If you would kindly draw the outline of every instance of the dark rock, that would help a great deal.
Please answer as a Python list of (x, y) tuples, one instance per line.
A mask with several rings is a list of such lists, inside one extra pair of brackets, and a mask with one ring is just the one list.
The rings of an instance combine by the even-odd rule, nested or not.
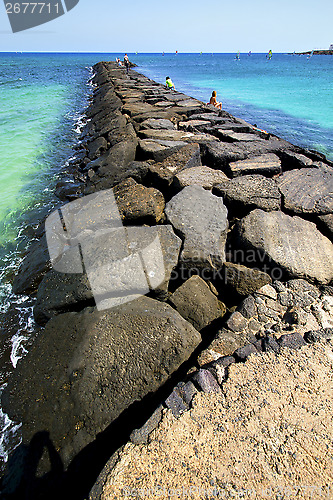
[[(2, 406), (11, 419), (22, 424), (23, 445), (28, 444), (37, 431), (47, 431), (66, 469), (75, 456), (101, 432), (105, 430), (124, 410), (150, 393), (155, 392), (188, 358), (201, 341), (199, 333), (168, 305), (142, 296), (137, 300), (107, 311), (85, 310), (81, 313), (68, 313), (52, 319), (29, 352), (19, 363), (2, 395)], [(50, 466), (42, 461), (38, 464), (41, 472), (46, 472)]]
[(106, 152), (107, 148), (107, 142), (105, 138), (103, 137), (98, 137), (98, 138), (91, 142), (87, 144), (88, 151), (88, 155), (90, 159), (90, 160), (94, 160)]
[(152, 431), (156, 429), (162, 419), (163, 411), (163, 407), (160, 405), (153, 413), (144, 425), (140, 428), (133, 431), (130, 436), (130, 441), (134, 444), (144, 444), (148, 443), (149, 436)]
[(302, 336), (298, 333), (292, 333), (290, 334), (282, 335), (278, 340), (281, 349), (282, 348), (297, 349), (301, 347), (306, 345), (306, 343)]
[(190, 186), (185, 188), (168, 202), (165, 211), (168, 219), (184, 240), (184, 245), (181, 254), (181, 258), (182, 264), (189, 268), (204, 269), (211, 270), (220, 268), (225, 260), (225, 245), (228, 227), (227, 210), (223, 203), (221, 198), (217, 198), (209, 192), (198, 186)]
[(238, 215), (255, 208), (259, 208), (266, 211), (279, 210), (281, 206), (281, 195), (274, 180), (265, 177), (261, 175), (246, 175), (215, 186), (214, 193), (222, 196), (225, 203), (229, 210)]
[(82, 194), (83, 189), (83, 185), (80, 183), (62, 181), (58, 183), (54, 192), (54, 195), (62, 201), (70, 201), (75, 199), (81, 196)]
[(243, 148), (237, 145), (213, 141), (208, 144), (206, 149), (206, 153), (204, 157), (204, 163), (208, 166), (226, 172), (228, 164), (231, 162), (235, 162), (246, 158), (246, 153)]
[(139, 140), (139, 152), (140, 156), (144, 159), (152, 159), (156, 161), (156, 162), (160, 162), (180, 149), (187, 145), (185, 141), (163, 141), (157, 140), (148, 139), (144, 140)]
[(315, 168), (307, 168), (303, 169), (287, 171), (280, 176), (277, 180), (278, 186), (283, 196), (285, 208), (295, 213), (305, 213), (328, 214), (333, 212), (333, 169), (326, 170)]
[(236, 177), (249, 174), (260, 174), (265, 176), (270, 177), (281, 172), (281, 162), (278, 156), (272, 153), (268, 153), (260, 156), (243, 159), (230, 163), (227, 173), (232, 177)]
[(201, 165), (200, 148), (198, 144), (190, 144), (184, 146), (171, 154), (162, 161), (149, 166), (149, 180), (152, 185), (163, 191), (169, 188), (176, 174), (184, 170), (188, 170), (193, 167), (197, 167)]
[(314, 343), (323, 340), (332, 340), (333, 338), (333, 329), (331, 328), (324, 328), (314, 331), (309, 331), (304, 334), (304, 340), (308, 343)]
[(253, 344), (247, 344), (247, 345), (236, 350), (234, 354), (235, 358), (240, 361), (245, 361), (250, 355), (251, 354), (258, 354), (258, 350), (256, 348)]
[(291, 170), (295, 169), (308, 168), (313, 166), (313, 160), (308, 157), (302, 154), (291, 151), (283, 151), (281, 157), (282, 167), (283, 171)]
[(45, 234), (38, 240), (33, 241), (14, 279), (12, 287), (14, 294), (32, 294), (36, 293), (38, 287), (44, 276), (51, 268), (51, 264)]
[(272, 282), (271, 278), (268, 274), (258, 270), (241, 265), (228, 262), (225, 262), (223, 268), (224, 284), (234, 293), (239, 295), (246, 296), (261, 288), (264, 285)]
[(185, 383), (181, 383), (177, 385), (177, 389), (179, 393), (179, 394), (189, 407), (194, 397), (198, 392), (194, 385), (191, 381), (189, 381)]
[(314, 224), (297, 217), (291, 217), (281, 212), (267, 212), (257, 209), (240, 221), (237, 229), (240, 240), (240, 244), (257, 253), (258, 262), (265, 262), (271, 269), (275, 269), (274, 274), (274, 279), (281, 279), (281, 270), (292, 277), (300, 278), (325, 284), (329, 283), (333, 277), (333, 244), (319, 232)]
[(114, 165), (110, 165), (107, 174), (102, 177), (100, 177), (93, 172), (92, 177), (95, 183), (96, 184), (89, 184), (86, 190), (86, 194), (91, 194), (92, 192), (104, 190), (111, 188), (128, 178), (131, 177), (138, 183), (143, 183), (148, 173), (149, 165), (145, 162), (135, 161), (130, 163), (126, 166)]
[(331, 240), (332, 242), (333, 236), (333, 214), (326, 214), (328, 215), (323, 215), (318, 217), (321, 227), (324, 227), (324, 231), (327, 235)]
[(220, 393), (222, 392), (220, 387), (213, 375), (209, 372), (209, 370), (204, 369), (200, 369), (197, 373), (196, 372), (192, 378), (192, 379), (199, 387), (203, 392), (209, 393), (211, 392), (216, 393)]
[(165, 401), (165, 405), (170, 409), (175, 417), (178, 418), (187, 410), (189, 409), (189, 407), (184, 401), (177, 391), (175, 389)]
[(87, 165), (87, 170), (91, 168), (92, 169), (99, 172), (97, 173), (101, 176), (108, 175), (109, 171), (114, 169), (114, 166), (117, 165), (121, 167), (126, 167), (130, 163), (135, 160), (136, 146), (138, 145), (132, 141), (124, 141), (117, 144), (111, 148), (103, 155), (97, 159)]
[(171, 303), (181, 315), (195, 327), (199, 331), (206, 327), (215, 320), (222, 317), (225, 314), (226, 310), (225, 306), (220, 303), (215, 295), (210, 290), (209, 286), (198, 276), (192, 276), (169, 297)]
[(252, 295), (243, 300), (241, 304), (237, 307), (237, 311), (239, 311), (246, 319), (257, 318), (257, 306), (255, 300)]
[(280, 346), (277, 340), (272, 336), (269, 335), (262, 339), (263, 352), (273, 352), (277, 354), (278, 354), (280, 350)]
[[(86, 273), (78, 273), (76, 258), (77, 247), (73, 247), (62, 255), (61, 266), (57, 268), (67, 272), (50, 271), (44, 278), (38, 289), (36, 304), (34, 308), (34, 316), (37, 323), (43, 325), (53, 316), (69, 311), (77, 311), (95, 303), (95, 298), (101, 309), (105, 301), (105, 308), (117, 301), (133, 295), (144, 295), (150, 291), (163, 301), (167, 298), (169, 281), (172, 273), (178, 262), (178, 257), (181, 245), (181, 241), (174, 233), (171, 226), (165, 225), (156, 227), (133, 227), (109, 232), (105, 234), (92, 233), (88, 239), (80, 241)], [(118, 259), (124, 259), (124, 266), (116, 266)], [(140, 262), (138, 255), (143, 256), (144, 268)], [(87, 210), (93, 218), (93, 206)], [(123, 249), (121, 244), (125, 238), (126, 242)]]

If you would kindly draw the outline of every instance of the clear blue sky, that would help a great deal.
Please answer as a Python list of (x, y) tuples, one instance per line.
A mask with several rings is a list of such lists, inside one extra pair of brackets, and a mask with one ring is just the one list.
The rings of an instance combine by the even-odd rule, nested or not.
[(12, 34), (3, 1), (0, 5), (0, 52), (11, 51), (134, 52), (175, 52), (230, 52), (241, 51), (266, 52), (271, 49), (275, 52), (303, 51), (315, 48), (328, 48), (333, 42), (333, 0), (278, 0), (274, 1), (240, 0), (232, 2), (228, 0), (142, 0), (113, 1), (109, 0), (80, 0), (79, 4), (72, 10), (61, 17), (42, 26), (20, 33)]

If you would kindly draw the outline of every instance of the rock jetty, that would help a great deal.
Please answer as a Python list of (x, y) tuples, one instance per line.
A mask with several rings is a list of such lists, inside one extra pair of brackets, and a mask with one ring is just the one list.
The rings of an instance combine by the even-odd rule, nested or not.
[[(142, 447), (168, 410), (177, 418), (190, 409), (198, 392), (221, 394), (231, 365), (244, 362), (253, 354), (279, 357), (285, 348), (297, 349), (315, 341), (330, 342), (333, 329), (333, 193), (333, 165), (320, 153), (300, 148), (198, 100), (168, 89), (131, 69), (128, 74), (114, 63), (102, 62), (94, 65), (93, 91), (76, 157), (66, 168), (56, 190), (60, 208), (46, 219), (46, 233), (39, 227), (13, 284), (14, 292), (33, 296), (36, 333), (33, 345), (12, 374), (2, 395), (2, 406), (12, 420), (22, 423), (22, 444), (13, 452), (2, 484), (3, 498), (65, 498), (71, 490), (70, 499), (100, 498), (107, 476), (113, 469), (127, 440)], [(115, 253), (120, 263), (116, 269), (109, 264)], [(62, 237), (53, 236), (60, 223)], [(114, 200), (115, 206), (105, 205), (105, 198)]]

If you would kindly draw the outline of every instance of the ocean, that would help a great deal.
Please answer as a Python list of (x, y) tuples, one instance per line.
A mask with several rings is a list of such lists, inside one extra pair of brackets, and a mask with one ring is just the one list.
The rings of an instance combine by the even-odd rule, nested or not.
[[(24, 231), (27, 221), (32, 215), (37, 217), (56, 203), (51, 190), (57, 182), (59, 171), (74, 154), (73, 146), (78, 142), (83, 111), (88, 102), (90, 87), (88, 83), (92, 65), (101, 60), (112, 60), (125, 54), (46, 54), (0, 53), (0, 313), (4, 314), (11, 306), (19, 310), (21, 327), (6, 345), (13, 367), (25, 353), (33, 327), (31, 299), (13, 296), (9, 279), (19, 266), (26, 242)], [(333, 56), (316, 56), (310, 57), (274, 53), (271, 60), (267, 60), (264, 54), (241, 54), (237, 61), (234, 54), (129, 54), (130, 60), (138, 65), (137, 70), (158, 82), (165, 83), (165, 77), (170, 76), (178, 90), (207, 102), (213, 89), (217, 91), (217, 96), (226, 111), (300, 146), (320, 151), (333, 161)], [(9, 453), (19, 440), (18, 427), (0, 410), (0, 460), (6, 461)]]

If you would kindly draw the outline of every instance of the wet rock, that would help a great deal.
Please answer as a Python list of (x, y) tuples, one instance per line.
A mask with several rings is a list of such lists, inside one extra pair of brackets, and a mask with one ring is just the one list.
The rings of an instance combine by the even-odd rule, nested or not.
[(261, 288), (264, 285), (273, 281), (267, 273), (241, 265), (228, 262), (226, 262), (223, 267), (223, 271), (224, 283), (232, 292), (242, 296), (246, 296)]
[(307, 168), (303, 169), (287, 171), (280, 176), (277, 180), (277, 184), (283, 196), (285, 208), (295, 213), (305, 213), (328, 214), (333, 212), (333, 169), (325, 170), (318, 168)]
[(210, 190), (215, 186), (221, 184), (221, 182), (228, 182), (229, 180), (226, 175), (222, 172), (205, 166), (198, 166), (189, 168), (176, 174), (174, 180), (174, 185), (177, 190), (181, 190), (185, 187), (193, 185), (199, 185), (205, 189)]
[(181, 254), (181, 258), (182, 264), (189, 268), (206, 269), (208, 270), (219, 269), (225, 260), (225, 245), (228, 227), (227, 210), (223, 203), (221, 198), (217, 198), (209, 192), (198, 186), (190, 186), (185, 188), (168, 202), (165, 211), (168, 219), (178, 233), (184, 240), (184, 245)]
[(239, 222), (238, 233), (240, 240), (240, 244), (257, 252), (258, 259), (264, 259), (269, 267), (277, 271), (280, 269), (291, 277), (301, 278), (325, 284), (329, 283), (333, 277), (333, 244), (319, 232), (314, 224), (297, 217), (291, 217), (281, 212), (266, 212), (256, 209)]
[(83, 189), (83, 185), (80, 183), (62, 181), (58, 183), (54, 192), (55, 196), (61, 200), (62, 201), (70, 201), (79, 198), (82, 194)]
[(33, 241), (13, 281), (13, 292), (16, 294), (32, 294), (36, 293), (37, 289), (45, 274), (50, 270), (51, 266), (47, 243), (45, 235), (43, 235), (39, 240)]
[(171, 295), (169, 300), (179, 313), (199, 331), (206, 327), (215, 320), (222, 317), (226, 311), (225, 307), (210, 290), (209, 286), (198, 276), (192, 276)]
[(243, 175), (252, 174), (260, 174), (265, 176), (270, 177), (277, 174), (281, 172), (281, 162), (278, 156), (272, 153), (268, 153), (256, 157), (252, 157), (247, 159), (241, 159), (237, 161), (230, 163), (227, 173), (232, 177), (238, 177)]
[(100, 137), (87, 144), (88, 151), (88, 155), (90, 159), (90, 160), (94, 160), (106, 152), (107, 148), (107, 142), (105, 138), (104, 137)]
[(267, 211), (279, 210), (281, 206), (281, 195), (275, 181), (267, 178), (261, 175), (245, 175), (215, 186), (214, 193), (222, 196), (225, 203), (229, 210), (238, 215), (250, 210), (257, 208)]
[[(105, 430), (123, 411), (148, 394), (157, 390), (183, 362), (187, 360), (201, 340), (199, 333), (167, 304), (144, 297), (107, 311), (85, 310), (81, 313), (69, 313), (53, 318), (25, 358), (20, 361), (2, 396), (3, 408), (14, 421), (22, 422), (23, 445), (28, 444), (37, 431), (47, 431), (66, 469), (74, 457), (101, 432)], [(40, 472), (47, 472), (49, 465), (42, 460), (39, 465)]]

